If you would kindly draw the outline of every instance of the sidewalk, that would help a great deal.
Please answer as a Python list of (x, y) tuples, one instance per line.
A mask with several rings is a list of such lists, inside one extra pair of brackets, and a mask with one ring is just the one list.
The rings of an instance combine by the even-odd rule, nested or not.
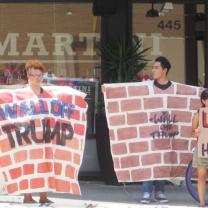
[[(143, 205), (139, 203), (141, 195), (141, 184), (132, 184), (117, 186), (107, 185), (101, 182), (89, 181), (90, 182), (82, 181), (81, 180), (80, 184), (82, 192), (82, 196), (76, 196), (65, 194), (49, 193), (49, 198), (55, 202), (51, 205), (29, 204), (22, 204), (23, 196), (0, 196), (0, 208), (5, 208), (35, 207), (43, 207), (66, 208), (138, 208), (142, 207), (159, 208), (178, 207), (176, 208), (189, 207), (197, 207), (198, 205), (191, 197), (187, 191), (185, 185), (175, 186), (170, 185), (166, 186), (166, 191), (168, 198), (171, 201), (167, 204), (161, 204), (154, 202), (149, 205)], [(36, 194), (34, 198), (38, 201), (38, 195)]]

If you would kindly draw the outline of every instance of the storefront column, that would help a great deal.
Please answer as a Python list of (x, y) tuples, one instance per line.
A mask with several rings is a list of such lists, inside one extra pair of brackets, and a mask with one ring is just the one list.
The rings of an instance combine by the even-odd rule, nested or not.
[[(127, 41), (131, 40), (132, 36), (132, 5), (131, 1), (127, 0), (119, 0), (118, 2), (117, 0), (116, 10), (115, 14), (109, 15), (103, 15), (101, 18), (101, 44), (104, 45), (110, 40), (118, 38), (123, 38)], [(104, 69), (105, 69), (104, 65), (101, 59), (101, 75), (102, 83), (107, 82), (108, 82), (108, 75)]]
[[(101, 45), (103, 46), (109, 42), (110, 40), (114, 40), (119, 38), (123, 38), (127, 41), (130, 41), (132, 36), (132, 17), (131, 1), (127, 0), (115, 0), (117, 3), (116, 8), (116, 12), (113, 14), (103, 14), (101, 17)], [(98, 157), (103, 179), (107, 184), (112, 184), (116, 185), (118, 182), (114, 169), (110, 146), (109, 132), (106, 117), (104, 113), (96, 114), (96, 138)], [(101, 83), (109, 83), (109, 76), (106, 71), (105, 66), (101, 58)], [(102, 100), (101, 92), (99, 100)], [(109, 1), (115, 1), (113, 0), (106, 0)]]
[(196, 19), (196, 4), (194, 3), (186, 3), (188, 4), (184, 4), (185, 14), (185, 66), (186, 66), (185, 70), (186, 84), (197, 86), (198, 86), (198, 79), (197, 52), (197, 44), (195, 27)]

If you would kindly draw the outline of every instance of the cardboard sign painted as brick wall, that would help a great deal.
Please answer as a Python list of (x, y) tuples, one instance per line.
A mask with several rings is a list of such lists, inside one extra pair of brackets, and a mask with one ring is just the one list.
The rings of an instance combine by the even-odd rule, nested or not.
[(199, 109), (201, 105), (199, 97), (202, 90), (201, 88), (186, 85), (173, 82), (171, 86), (165, 90), (161, 90), (153, 85), (153, 81), (144, 81), (146, 82), (130, 83), (108, 84), (104, 85), (105, 90), (104, 94), (105, 102), (105, 106), (110, 137), (111, 151), (114, 163), (114, 167), (117, 177), (120, 182), (130, 182), (165, 179), (180, 179), (184, 177), (186, 168), (188, 163), (192, 158), (192, 149), (196, 143), (196, 139), (191, 138), (191, 124), (192, 118), (197, 109)]
[(208, 108), (201, 108), (199, 111), (199, 130), (198, 147), (198, 156), (201, 158), (208, 158)]
[(44, 91), (38, 97), (33, 93), (29, 87), (13, 90), (0, 89), (0, 162), (1, 184), (4, 188), (5, 193), (14, 194), (50, 191), (59, 192), (67, 192), (73, 194), (80, 194), (80, 189), (78, 181), (78, 174), (82, 159), (85, 141), (86, 127), (86, 118), (87, 104), (84, 99), (86, 94), (68, 87), (62, 86), (43, 86)]

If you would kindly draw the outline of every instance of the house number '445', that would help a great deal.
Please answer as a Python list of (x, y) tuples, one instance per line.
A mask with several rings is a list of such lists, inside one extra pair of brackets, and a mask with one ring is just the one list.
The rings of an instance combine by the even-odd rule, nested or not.
[(181, 28), (181, 21), (179, 20), (170, 20), (164, 21), (166, 20), (162, 20), (158, 23), (157, 27), (163, 30), (180, 30)]

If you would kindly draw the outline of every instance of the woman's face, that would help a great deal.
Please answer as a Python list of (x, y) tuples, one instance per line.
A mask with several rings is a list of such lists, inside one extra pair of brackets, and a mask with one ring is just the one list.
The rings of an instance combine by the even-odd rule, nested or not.
[(28, 75), (28, 80), (29, 84), (37, 86), (40, 86), (43, 79), (43, 74), (41, 70), (33, 68), (32, 67), (29, 71), (27, 77)]
[(208, 99), (204, 100), (202, 100), (202, 103), (206, 106), (204, 107), (208, 107)]

